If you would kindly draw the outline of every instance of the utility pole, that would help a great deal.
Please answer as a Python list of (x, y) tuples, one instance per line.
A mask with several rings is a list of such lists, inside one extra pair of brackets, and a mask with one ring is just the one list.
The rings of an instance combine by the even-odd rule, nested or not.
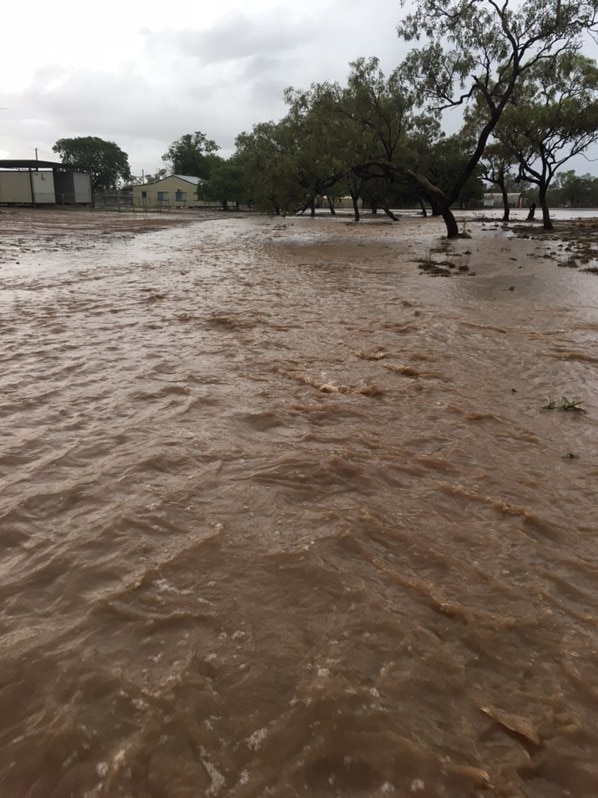
[(35, 185), (33, 177), (33, 172), (31, 168), (28, 169), (30, 181), (30, 188), (31, 194), (32, 206), (35, 210), (36, 206)]

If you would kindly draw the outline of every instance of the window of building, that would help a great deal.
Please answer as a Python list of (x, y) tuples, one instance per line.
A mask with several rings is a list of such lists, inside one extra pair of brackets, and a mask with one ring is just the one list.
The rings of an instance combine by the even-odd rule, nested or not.
[(175, 196), (175, 198), (176, 202), (186, 202), (187, 200), (187, 192), (177, 190)]
[(169, 197), (169, 192), (167, 191), (158, 191), (157, 194), (157, 198), (158, 202), (163, 202), (168, 201)]

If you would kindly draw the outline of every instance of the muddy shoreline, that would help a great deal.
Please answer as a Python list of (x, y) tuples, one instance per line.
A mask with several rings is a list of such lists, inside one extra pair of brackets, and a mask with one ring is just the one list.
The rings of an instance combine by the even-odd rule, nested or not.
[[(99, 246), (105, 236), (124, 237), (210, 221), (228, 221), (236, 219), (259, 218), (259, 214), (248, 212), (232, 213), (210, 210), (188, 211), (166, 210), (161, 212), (115, 211), (58, 208), (47, 209), (0, 208), (0, 263), (15, 260), (21, 252), (31, 252), (35, 246), (33, 239), (47, 247), (59, 247), (66, 250), (76, 246)], [(491, 215), (476, 211), (457, 214), (466, 241), (481, 231), (506, 235), (510, 238), (535, 241), (542, 248), (541, 252), (561, 266), (594, 273), (598, 273), (598, 219), (590, 218), (558, 219), (554, 231), (544, 231), (539, 223), (526, 223), (524, 215), (507, 223), (500, 222), (498, 211)], [(435, 227), (438, 238), (426, 255), (419, 258), (422, 270), (434, 276), (447, 276), (470, 270), (459, 268), (459, 264), (447, 263), (431, 255), (445, 253), (451, 244), (444, 239), (443, 226), (433, 219), (419, 220)], [(373, 225), (394, 226), (400, 239), (402, 228), (420, 217), (410, 212), (403, 215), (399, 222), (392, 222), (381, 215), (364, 217), (360, 226)], [(359, 228), (347, 212), (339, 212), (335, 218), (322, 211), (318, 219)], [(264, 216), (274, 222), (284, 223), (283, 219)], [(434, 269), (434, 262), (441, 268)]]
[[(31, 237), (42, 237), (46, 243), (57, 243), (67, 250), (70, 235), (84, 236), (93, 243), (105, 236), (123, 236), (146, 233), (208, 221), (260, 218), (259, 214), (249, 212), (227, 213), (217, 210), (165, 210), (161, 212), (119, 211), (56, 208), (48, 209), (5, 208), (0, 208), (0, 260), (12, 257), (24, 248), (32, 246)], [(544, 231), (540, 222), (528, 223), (523, 215), (506, 223), (500, 221), (498, 211), (491, 214), (478, 211), (456, 213), (465, 239), (475, 238), (476, 231), (488, 231), (534, 241), (541, 245), (554, 243), (547, 251), (559, 264), (574, 268), (596, 267), (598, 260), (598, 218), (570, 218), (557, 220), (553, 231)], [(382, 215), (363, 217), (361, 225), (381, 225), (395, 228), (400, 238), (402, 228), (417, 219), (435, 227), (438, 234), (437, 250), (442, 252), (443, 226), (431, 218), (424, 220), (412, 211), (402, 215), (399, 222), (392, 222)], [(359, 228), (359, 224), (354, 224), (350, 214), (341, 211), (334, 218), (322, 211), (316, 218)], [(262, 218), (281, 223), (282, 218), (264, 216)], [(293, 217), (305, 220), (309, 217)]]

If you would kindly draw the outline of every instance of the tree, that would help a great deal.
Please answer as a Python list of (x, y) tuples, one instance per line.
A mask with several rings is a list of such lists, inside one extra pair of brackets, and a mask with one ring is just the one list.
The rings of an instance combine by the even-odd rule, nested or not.
[(331, 212), (335, 213), (333, 198), (348, 192), (351, 196), (355, 219), (359, 220), (358, 199), (366, 199), (373, 209), (381, 208), (393, 219), (397, 218), (390, 209), (396, 190), (398, 177), (394, 171), (379, 167), (379, 162), (387, 163), (393, 159), (401, 160), (405, 157), (409, 131), (425, 129), (432, 132), (433, 120), (412, 114), (412, 98), (395, 71), (388, 78), (383, 73), (376, 58), (353, 61), (346, 85), (343, 89), (338, 83), (313, 83), (308, 90), (287, 89), (284, 97), (290, 109), (277, 127), (277, 139), (286, 164), (286, 173), (294, 175), (300, 198), (299, 210), (310, 208), (313, 215), (317, 196), (328, 199)]
[[(284, 94), (289, 110), (280, 125), (281, 139), (287, 155), (287, 161), (294, 174), (302, 195), (301, 204), (297, 210), (302, 212), (309, 208), (314, 216), (316, 197), (328, 197), (345, 173), (346, 166), (339, 154), (339, 137), (342, 121), (336, 112), (335, 102), (338, 95), (334, 86), (326, 83), (312, 84), (309, 90), (303, 91), (287, 88)], [(334, 212), (334, 204), (330, 203), (331, 212)]]
[(550, 198), (551, 204), (568, 205), (574, 207), (598, 207), (598, 179), (590, 174), (578, 175), (572, 170), (568, 170), (557, 174), (553, 182)]
[(259, 209), (279, 215), (297, 207), (301, 198), (300, 188), (296, 180), (292, 158), (288, 150), (283, 124), (271, 122), (255, 124), (251, 133), (244, 132), (237, 136), (235, 159), (242, 166), (250, 201)]
[(598, 63), (578, 53), (563, 52), (551, 63), (541, 62), (528, 72), (512, 103), (505, 111), (495, 131), (496, 138), (518, 162), (518, 177), (537, 186), (539, 204), (542, 210), (544, 230), (553, 230), (547, 198), (547, 192), (558, 169), (570, 159), (586, 150), (589, 145), (598, 140)]
[(198, 187), (197, 195), (199, 199), (219, 202), (224, 211), (229, 210), (229, 203), (233, 202), (238, 209), (240, 202), (246, 199), (247, 192), (244, 177), (243, 165), (234, 156), (227, 160), (219, 158), (211, 170), (210, 180), (202, 183)]
[(204, 133), (197, 131), (192, 134), (185, 134), (171, 144), (168, 150), (162, 157), (163, 161), (171, 163), (172, 169), (172, 174), (176, 174), (199, 177), (205, 180), (209, 179), (211, 168), (216, 163), (215, 155), (220, 148), (215, 141), (208, 139)]
[[(467, 157), (466, 151), (467, 147), (466, 140), (460, 133), (450, 136), (442, 137), (431, 147), (427, 156), (426, 173), (432, 183), (446, 193), (451, 189), (466, 165)], [(482, 200), (484, 192), (480, 177), (480, 169), (478, 164), (464, 183), (455, 199), (464, 208), (471, 200)], [(430, 198), (434, 213), (441, 213), (441, 208), (437, 206), (437, 197), (433, 194)]]
[(97, 192), (105, 192), (117, 189), (120, 183), (130, 179), (131, 173), (127, 154), (120, 149), (114, 142), (109, 142), (97, 137), (60, 138), (53, 146), (53, 151), (59, 154), (64, 165), (80, 169), (90, 174), (92, 191)]
[[(397, 179), (404, 179), (399, 170), (386, 168), (388, 164), (404, 161), (413, 156), (413, 136), (416, 131), (425, 131), (433, 140), (437, 138), (439, 130), (432, 117), (414, 114), (414, 97), (398, 70), (394, 70), (387, 78), (382, 71), (377, 58), (360, 58), (350, 64), (351, 70), (341, 101), (341, 110), (353, 124), (353, 130), (348, 144), (352, 157), (353, 172), (361, 181), (360, 192), (367, 196), (373, 207), (379, 206), (392, 218), (397, 218), (389, 211), (389, 203), (396, 190)], [(356, 198), (352, 192), (353, 205), (356, 209)]]
[(420, 104), (438, 113), (475, 100), (480, 109), (481, 121), (476, 138), (451, 186), (444, 191), (432, 183), (426, 175), (409, 169), (404, 171), (410, 179), (435, 196), (446, 224), (448, 237), (457, 237), (458, 228), (451, 208), (482, 157), (491, 135), (526, 74), (537, 65), (551, 62), (561, 53), (579, 51), (584, 33), (597, 30), (598, 0), (527, 0), (521, 3), (514, 0), (415, 0), (410, 5), (411, 10), (397, 28), (400, 37), (409, 42), (425, 37), (426, 43), (410, 52), (401, 66), (402, 77), (416, 90)]
[(148, 174), (144, 177), (146, 177), (145, 182), (149, 183), (153, 182), (157, 182), (167, 177), (169, 173), (166, 168), (160, 168), (153, 174)]
[(281, 123), (280, 131), (289, 166), (293, 172), (303, 196), (299, 210), (310, 208), (314, 214), (316, 198), (320, 196), (328, 199), (331, 212), (335, 213), (333, 198), (347, 192), (352, 196), (355, 220), (359, 220), (358, 198), (367, 198), (374, 207), (382, 207), (390, 217), (396, 219), (389, 208), (389, 183), (395, 179), (394, 175), (383, 174), (366, 168), (351, 169), (355, 165), (377, 158), (391, 159), (396, 153), (398, 144), (404, 137), (405, 110), (404, 93), (392, 75), (388, 80), (379, 68), (378, 58), (362, 59), (352, 62), (346, 88), (336, 83), (313, 83), (308, 90), (287, 89), (284, 94), (289, 110)]
[(502, 222), (508, 222), (510, 218), (510, 207), (508, 197), (508, 184), (509, 180), (512, 176), (510, 171), (514, 164), (515, 158), (498, 141), (487, 145), (482, 161), (480, 163), (480, 172), (482, 179), (494, 186), (501, 192), (503, 204), (503, 213)]

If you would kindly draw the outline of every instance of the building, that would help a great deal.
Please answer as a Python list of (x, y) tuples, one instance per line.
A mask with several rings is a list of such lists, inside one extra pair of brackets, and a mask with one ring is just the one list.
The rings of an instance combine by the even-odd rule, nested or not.
[[(483, 199), (483, 206), (486, 208), (503, 208), (503, 197), (502, 193), (485, 193)], [(521, 208), (525, 206), (524, 198), (522, 193), (508, 193), (507, 195), (508, 201), (509, 208)]]
[(138, 208), (154, 209), (159, 208), (178, 208), (209, 207), (210, 203), (197, 198), (198, 186), (205, 181), (195, 176), (171, 175), (154, 182), (133, 186), (133, 207)]
[(10, 171), (0, 170), (0, 204), (18, 204), (23, 205), (54, 204), (56, 200), (55, 193), (53, 172), (48, 170), (20, 170)]
[(91, 180), (88, 174), (65, 167), (62, 163), (34, 160), (0, 160), (0, 204), (23, 205), (30, 205), (34, 207), (38, 205), (71, 204), (92, 204), (91, 186)]

